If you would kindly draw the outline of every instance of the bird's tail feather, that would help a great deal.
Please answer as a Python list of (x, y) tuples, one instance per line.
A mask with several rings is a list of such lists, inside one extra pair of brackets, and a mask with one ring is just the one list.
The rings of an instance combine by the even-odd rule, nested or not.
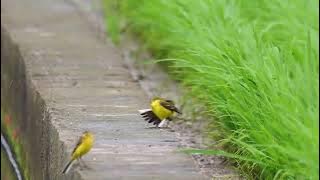
[(182, 114), (182, 112), (176, 108), (175, 111), (176, 112), (179, 114)]
[(67, 174), (71, 168), (73, 164), (74, 160), (70, 160), (66, 166), (65, 167), (62, 173), (65, 174)]

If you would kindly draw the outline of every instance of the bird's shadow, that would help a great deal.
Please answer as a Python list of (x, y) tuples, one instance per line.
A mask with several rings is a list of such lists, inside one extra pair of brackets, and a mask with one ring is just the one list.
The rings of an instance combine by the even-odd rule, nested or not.
[(85, 170), (87, 169), (88, 170), (92, 169), (86, 162), (81, 159), (79, 159), (75, 162), (77, 163), (74, 163), (73, 167), (76, 169)]
[(80, 160), (78, 164), (77, 163), (77, 168), (79, 168), (81, 170), (90, 170), (94, 169), (91, 167), (83, 161)]
[(161, 129), (158, 127), (147, 127), (144, 129)]
[(172, 128), (168, 127), (147, 127), (144, 129), (161, 129), (159, 130), (163, 129), (167, 129), (170, 130)]

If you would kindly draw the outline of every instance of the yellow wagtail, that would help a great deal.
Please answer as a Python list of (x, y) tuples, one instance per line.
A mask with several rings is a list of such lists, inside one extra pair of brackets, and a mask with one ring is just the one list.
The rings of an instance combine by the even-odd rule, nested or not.
[(79, 159), (84, 155), (90, 151), (93, 145), (94, 141), (94, 137), (92, 133), (88, 131), (85, 131), (79, 139), (76, 146), (75, 147), (72, 152), (71, 158), (70, 160), (64, 169), (62, 173), (64, 174), (69, 173), (67, 172), (71, 169), (72, 163), (73, 165), (74, 160)]
[(181, 112), (175, 106), (174, 102), (171, 100), (164, 99), (162, 98), (156, 97), (152, 99), (151, 104), (151, 109), (149, 109), (139, 110), (140, 113), (147, 122), (148, 120), (148, 123), (153, 123), (153, 124), (158, 126), (159, 127), (163, 127), (167, 120), (171, 121), (171, 118), (170, 118), (175, 112), (181, 114)]

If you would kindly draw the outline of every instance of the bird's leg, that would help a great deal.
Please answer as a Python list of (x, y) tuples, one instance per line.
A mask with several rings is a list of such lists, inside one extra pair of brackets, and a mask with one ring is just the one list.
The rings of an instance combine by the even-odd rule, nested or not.
[(81, 156), (79, 159), (79, 161), (81, 166), (85, 168), (89, 168), (89, 167), (85, 162), (85, 160), (84, 162)]
[(169, 117), (166, 119), (168, 120), (167, 125), (167, 127), (169, 127), (169, 123), (173, 120), (171, 119), (173, 118)]
[(162, 120), (160, 124), (157, 126), (160, 128), (167, 128), (168, 127), (167, 124), (167, 119), (163, 119), (165, 120)]
[(78, 160), (79, 160), (79, 163), (82, 167), (83, 165), (83, 161), (81, 156)]
[(84, 161), (83, 160), (81, 156), (79, 159), (79, 161), (82, 166), (86, 166)]

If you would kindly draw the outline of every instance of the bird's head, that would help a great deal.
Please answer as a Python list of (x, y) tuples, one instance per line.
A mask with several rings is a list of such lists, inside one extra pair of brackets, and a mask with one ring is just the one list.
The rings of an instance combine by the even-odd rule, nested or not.
[(158, 100), (163, 100), (163, 98), (157, 97), (158, 96), (152, 98), (152, 102)]
[(92, 133), (88, 131), (84, 131), (83, 136), (84, 138), (88, 138), (91, 137), (92, 139), (93, 135)]

